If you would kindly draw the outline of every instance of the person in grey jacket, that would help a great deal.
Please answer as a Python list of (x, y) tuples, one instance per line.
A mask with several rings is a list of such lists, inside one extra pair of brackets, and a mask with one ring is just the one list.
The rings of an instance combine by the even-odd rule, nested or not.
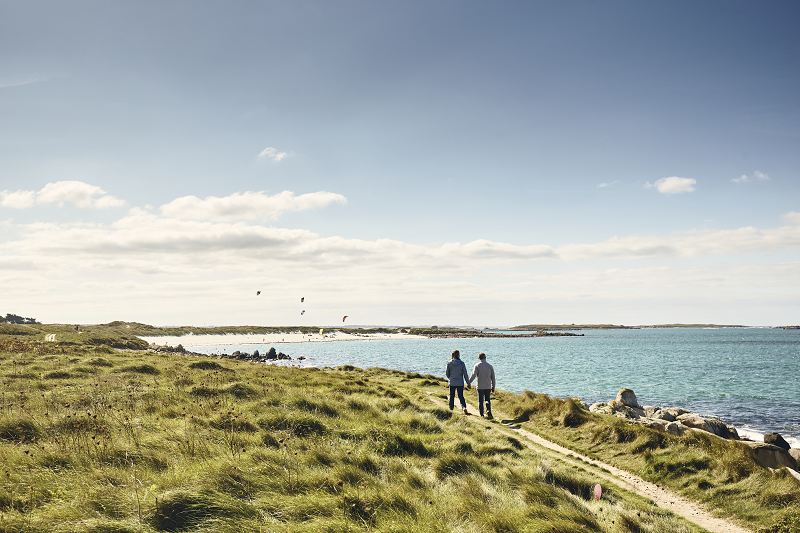
[[(468, 414), (466, 403), (463, 394), (464, 384), (468, 377), (465, 363), (460, 358), (460, 351), (454, 350), (451, 355), (451, 359), (448, 363), (446, 369), (446, 376), (449, 381), (449, 388), (450, 392), (449, 399), (449, 406), (452, 411), (454, 408), (455, 395), (457, 392), (464, 414)], [(469, 390), (469, 383), (467, 387)]]
[(477, 378), (476, 389), (477, 387), (480, 416), (484, 416), (484, 401), (486, 406), (486, 417), (489, 419), (494, 419), (491, 411), (490, 394), (495, 392), (495, 374), (492, 366), (486, 360), (486, 355), (483, 353), (479, 353), (479, 361), (474, 367), (471, 375), (467, 381), (468, 387)]

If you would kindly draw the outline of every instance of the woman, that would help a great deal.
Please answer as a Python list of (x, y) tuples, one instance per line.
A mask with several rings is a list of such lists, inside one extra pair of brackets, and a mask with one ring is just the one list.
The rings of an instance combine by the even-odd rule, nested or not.
[[(460, 358), (460, 351), (454, 350), (451, 355), (451, 359), (448, 363), (446, 369), (446, 376), (449, 380), (449, 390), (450, 388), (449, 404), (450, 410), (454, 409), (455, 394), (457, 392), (464, 414), (468, 414), (466, 403), (463, 394), (465, 381), (469, 379), (465, 363)], [(470, 388), (469, 383), (466, 388)]]

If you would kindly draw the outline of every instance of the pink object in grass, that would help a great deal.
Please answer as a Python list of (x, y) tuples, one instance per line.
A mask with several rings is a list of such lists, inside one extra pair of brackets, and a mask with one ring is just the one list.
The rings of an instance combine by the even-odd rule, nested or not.
[(594, 495), (597, 500), (600, 500), (601, 498), (602, 493), (602, 489), (600, 484), (596, 484), (594, 487)]

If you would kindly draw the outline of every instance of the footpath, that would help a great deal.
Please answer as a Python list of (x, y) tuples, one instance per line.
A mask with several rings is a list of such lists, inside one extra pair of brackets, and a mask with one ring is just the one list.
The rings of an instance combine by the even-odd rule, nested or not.
[[(497, 419), (511, 419), (507, 414), (492, 408), (496, 420), (490, 421), (477, 415), (473, 415), (466, 417), (472, 422), (488, 428), (494, 428), (507, 434), (520, 435), (528, 440), (523, 442), (530, 448), (560, 461), (586, 469), (588, 464), (598, 468), (590, 470), (592, 474), (605, 481), (653, 501), (656, 506), (669, 511), (713, 533), (754, 533), (750, 530), (727, 519), (713, 516), (705, 506), (698, 502), (690, 500), (671, 490), (649, 482), (636, 475), (606, 463), (585, 456), (563, 447), (517, 425), (500, 423)], [(447, 402), (429, 393), (429, 399), (438, 405), (447, 408)]]

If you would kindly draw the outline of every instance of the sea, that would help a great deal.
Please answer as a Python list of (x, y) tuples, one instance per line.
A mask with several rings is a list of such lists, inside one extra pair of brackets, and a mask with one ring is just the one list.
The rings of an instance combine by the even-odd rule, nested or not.
[(800, 331), (775, 328), (641, 328), (643, 329), (585, 330), (582, 337), (513, 337), (501, 331), (491, 338), (358, 340), (335, 342), (279, 343), (258, 343), (259, 335), (252, 335), (252, 343), (233, 345), (221, 341), (218, 345), (194, 346), (193, 351), (207, 354), (230, 353), (236, 350), (263, 353), (271, 347), (290, 355), (294, 366), (335, 367), (348, 364), (361, 368), (378, 367), (443, 376), (451, 351), (458, 348), (469, 370), (483, 351), (495, 370), (498, 388), (518, 393), (528, 390), (556, 397), (577, 397), (589, 404), (614, 399), (619, 389), (626, 387), (634, 391), (641, 405), (682, 407), (698, 414), (717, 416), (738, 429), (741, 435), (760, 441), (766, 432), (778, 432), (794, 447), (800, 447)]

